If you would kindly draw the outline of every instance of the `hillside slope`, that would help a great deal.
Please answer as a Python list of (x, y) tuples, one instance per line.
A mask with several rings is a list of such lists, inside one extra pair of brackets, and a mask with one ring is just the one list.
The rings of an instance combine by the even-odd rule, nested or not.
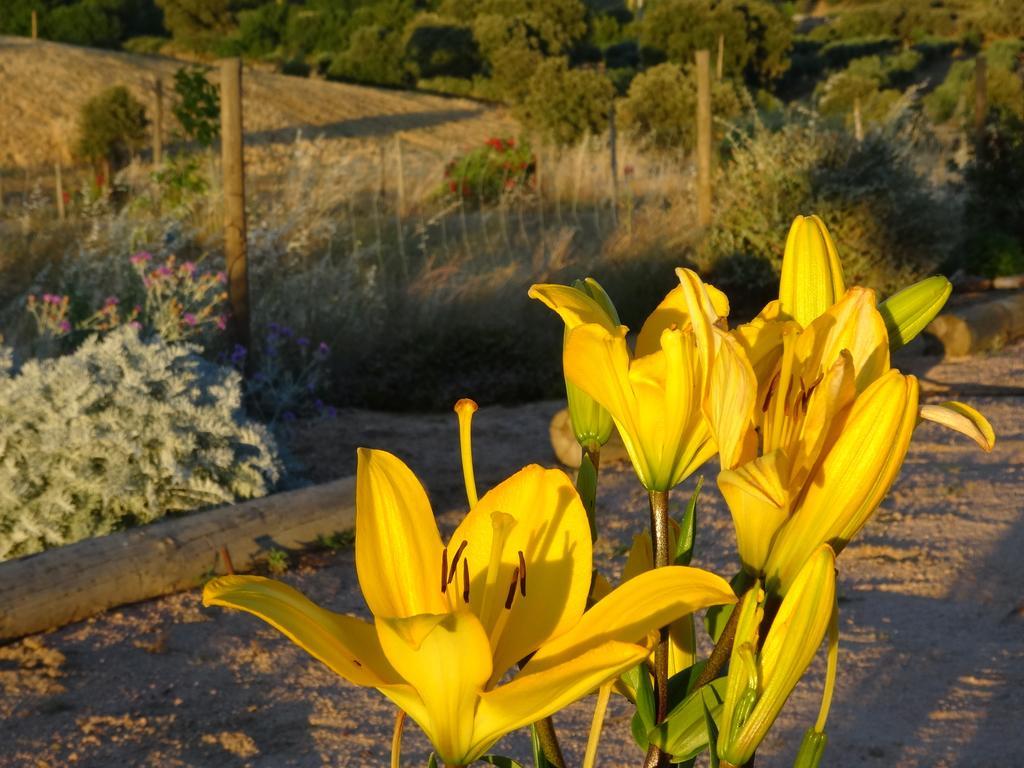
[[(293, 141), (300, 128), (304, 138), (322, 137), (365, 144), (399, 132), (415, 147), (441, 157), (493, 135), (515, 132), (515, 124), (504, 112), (473, 101), (300, 78), (247, 69), (243, 77), (246, 142), (258, 156)], [(154, 109), (153, 80), (159, 76), (165, 79), (165, 93), (170, 91), (174, 71), (184, 64), (178, 60), (0, 36), (0, 167), (49, 165), (59, 156), (69, 163), (75, 140), (77, 115), (84, 102), (109, 85), (123, 84), (146, 105), (150, 117)], [(164, 129), (169, 142), (174, 121), (167, 108)]]

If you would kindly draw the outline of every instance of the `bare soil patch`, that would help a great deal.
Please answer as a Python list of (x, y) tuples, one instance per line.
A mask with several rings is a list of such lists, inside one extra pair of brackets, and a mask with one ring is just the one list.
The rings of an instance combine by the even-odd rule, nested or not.
[[(943, 363), (921, 358), (912, 361), (930, 389), (971, 390), (970, 400), (991, 418), (1000, 440), (992, 454), (930, 424), (920, 427), (898, 484), (861, 537), (840, 556), (842, 631), (838, 688), (833, 706), (827, 766), (1024, 766), (1024, 580), (1020, 566), (1024, 543), (1024, 345), (989, 356)], [(83, 623), (0, 647), (0, 766), (377, 766), (386, 765), (393, 709), (380, 695), (342, 682), (274, 631), (249, 616), (200, 607), (198, 590), (113, 611)], [(464, 508), (454, 415), (399, 415), (346, 411), (335, 421), (307, 425), (295, 431), (291, 446), (319, 481), (353, 472), (355, 445), (385, 448), (400, 454), (426, 480), (443, 529), (451, 532)], [(483, 406), (474, 429), (478, 480), (485, 488), (529, 461), (551, 464), (547, 421), (561, 404), (549, 402), (509, 408)], [(599, 558), (608, 572), (616, 572), (632, 535), (643, 529), (647, 503), (627, 465), (606, 466), (601, 477)], [(307, 555), (283, 578), (335, 610), (363, 613), (351, 551)], [(820, 657), (758, 754), (758, 766), (789, 766), (800, 734), (816, 717), (824, 665)], [(727, 574), (733, 571), (731, 522), (712, 482), (700, 505), (699, 564)], [(613, 703), (602, 743), (602, 766), (638, 765), (641, 757), (629, 737), (627, 706)], [(592, 704), (584, 701), (558, 716), (572, 764), (579, 765)], [(423, 765), (429, 748), (414, 727), (407, 734), (406, 765)], [(527, 740), (518, 733), (499, 746), (503, 752), (526, 756)]]

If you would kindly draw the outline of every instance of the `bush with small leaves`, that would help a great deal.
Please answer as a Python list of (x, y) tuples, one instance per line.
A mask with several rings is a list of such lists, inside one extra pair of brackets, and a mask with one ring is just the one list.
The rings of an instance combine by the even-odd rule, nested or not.
[(80, 113), (78, 127), (79, 134), (76, 149), (77, 154), (84, 159), (96, 162), (108, 162), (114, 171), (126, 164), (132, 153), (143, 146), (147, 138), (147, 120), (144, 106), (123, 86), (114, 86), (89, 99), (83, 106)]
[(74, 353), (54, 359), (29, 361), (18, 372), (0, 371), (0, 561), (158, 519), (164, 515), (266, 495), (280, 478), (282, 468), (272, 436), (264, 427), (243, 417), (240, 375), (203, 359), (194, 345), (165, 343), (157, 337), (142, 341), (135, 330), (125, 326), (102, 339), (90, 338)]
[(529, 81), (529, 92), (519, 111), (525, 122), (555, 144), (563, 146), (575, 144), (585, 136), (603, 133), (608, 127), (608, 118), (615, 92), (612, 82), (604, 74), (592, 69), (570, 69), (564, 58), (550, 58), (542, 61)]
[[(670, 62), (655, 66), (638, 75), (632, 82), (627, 96), (618, 106), (619, 127), (636, 138), (643, 147), (664, 152), (682, 152), (690, 150), (695, 146), (696, 78), (693, 67), (683, 67)], [(729, 79), (712, 83), (712, 112), (718, 120), (728, 120), (741, 114), (743, 106), (742, 88)], [(720, 123), (715, 123), (719, 138), (725, 133)]]

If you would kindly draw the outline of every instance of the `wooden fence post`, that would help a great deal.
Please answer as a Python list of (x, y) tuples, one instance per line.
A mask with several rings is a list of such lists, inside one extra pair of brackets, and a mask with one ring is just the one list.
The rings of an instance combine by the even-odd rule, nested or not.
[(610, 187), (611, 195), (611, 205), (613, 226), (618, 226), (618, 202), (619, 198), (618, 185), (617, 128), (616, 130), (615, 108), (615, 103), (613, 99), (610, 107), (609, 114), (609, 139), (611, 183)]
[(712, 155), (712, 120), (710, 66), (710, 54), (707, 49), (696, 51), (695, 55), (697, 78), (697, 209), (698, 226), (703, 227), (709, 226), (712, 220), (712, 186), (711, 177)]
[(718, 45), (716, 69), (716, 80), (720, 82), (723, 78), (724, 70), (724, 44), (725, 46), (724, 34), (719, 34), (718, 39)]
[(241, 87), (242, 63), (240, 57), (221, 60), (221, 122), (222, 168), (225, 214), (225, 249), (227, 268), (229, 301), (231, 310), (230, 331), (233, 342), (246, 348), (246, 373), (252, 372), (252, 361), (249, 289), (247, 262), (246, 223), (244, 177), (242, 95)]
[(853, 107), (854, 132), (855, 138), (858, 143), (862, 142), (864, 137), (861, 102), (860, 97), (855, 97)]
[(153, 155), (153, 163), (158, 169), (162, 164), (163, 112), (163, 83), (162, 78), (157, 77), (154, 84), (155, 106), (155, 112), (152, 141)]
[(974, 126), (976, 140), (980, 145), (984, 137), (984, 132), (988, 109), (987, 78), (987, 62), (984, 54), (980, 52), (976, 58), (975, 81)]
[(62, 180), (62, 170), (59, 158), (55, 163), (55, 197), (59, 221), (65, 221), (65, 213), (64, 194)]
[(36, 10), (31, 10), (31, 40), (38, 40), (38, 14)]

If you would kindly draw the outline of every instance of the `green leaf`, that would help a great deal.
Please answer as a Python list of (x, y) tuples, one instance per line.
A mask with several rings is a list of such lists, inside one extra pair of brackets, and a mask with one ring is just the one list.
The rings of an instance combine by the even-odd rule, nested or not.
[(674, 560), (674, 565), (689, 565), (692, 559), (695, 542), (696, 526), (696, 504), (703, 485), (703, 476), (699, 476), (694, 491), (690, 498), (680, 524), (680, 528)]
[(501, 768), (523, 768), (521, 763), (508, 757), (499, 755), (485, 755), (479, 758), (480, 763), (481, 762), (497, 766)]
[[(713, 642), (717, 642), (723, 631), (732, 613), (734, 605), (713, 606), (707, 610), (704, 620), (707, 632)], [(754, 583), (754, 579), (744, 571), (740, 571), (730, 581), (730, 585), (737, 596), (742, 596)]]
[(656, 706), (652, 682), (645, 663), (641, 663), (622, 677), (628, 677), (627, 685), (632, 685), (635, 692), (636, 711), (631, 727), (635, 739), (642, 749), (646, 749), (649, 743), (648, 734), (655, 727)]
[(427, 768), (438, 768), (438, 761), (436, 753), (432, 752), (429, 757), (427, 765)]
[(827, 742), (827, 734), (823, 732), (818, 732), (811, 728), (805, 732), (793, 768), (817, 768), (820, 764)]
[(586, 511), (591, 533), (592, 541), (596, 541), (597, 536), (596, 513), (596, 499), (598, 474), (585, 450), (584, 450), (581, 464), (577, 475), (576, 488)]
[(709, 694), (708, 689), (712, 687), (710, 685), (703, 687), (700, 691), (706, 730), (707, 741), (709, 750), (709, 768), (719, 768), (720, 764), (720, 760), (717, 750), (718, 728), (708, 704), (708, 700), (716, 698), (719, 702), (718, 707), (724, 706), (720, 703), (724, 700), (724, 689), (721, 696)]
[(716, 716), (720, 717), (727, 681), (727, 677), (721, 677), (693, 692), (669, 713), (664, 722), (659, 724), (648, 733), (649, 741), (656, 744), (663, 750), (671, 754), (674, 762), (680, 762), (694, 758), (709, 746), (706, 713), (710, 706), (712, 722)]
[(878, 305), (878, 310), (884, 320), (889, 338), (890, 352), (906, 344), (918, 335), (943, 308), (952, 290), (952, 284), (944, 276), (932, 276), (901, 290)]

